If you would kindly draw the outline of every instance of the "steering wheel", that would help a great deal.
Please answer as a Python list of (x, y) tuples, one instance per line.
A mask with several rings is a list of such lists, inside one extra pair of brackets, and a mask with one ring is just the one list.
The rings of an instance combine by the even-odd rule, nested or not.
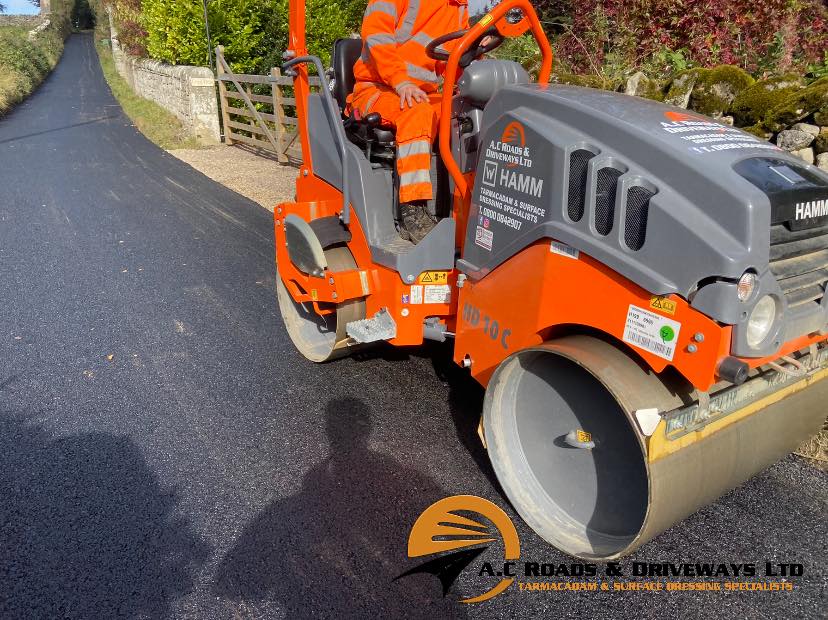
[[(475, 41), (471, 44), (469, 48), (461, 57), (459, 61), (459, 67), (465, 68), (478, 57), (492, 51), (503, 43), (506, 38), (494, 27), (487, 30)], [(437, 37), (426, 46), (426, 53), (431, 59), (442, 61), (448, 61), (450, 52), (440, 47), (448, 42), (459, 39), (466, 34), (469, 30), (460, 30)], [(480, 45), (485, 37), (491, 38), (485, 45)]]

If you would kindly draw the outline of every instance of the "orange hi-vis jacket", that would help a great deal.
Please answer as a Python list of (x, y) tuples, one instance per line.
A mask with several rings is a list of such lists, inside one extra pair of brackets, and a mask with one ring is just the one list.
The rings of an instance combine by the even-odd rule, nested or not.
[[(370, 0), (365, 12), (362, 30), (363, 51), (354, 68), (356, 83), (350, 106), (364, 116), (375, 111), (396, 128), (397, 162), (401, 203), (432, 199), (433, 193), (430, 173), (432, 144), (436, 135), (440, 108), (439, 88), (443, 64), (426, 56), (426, 46), (437, 37), (469, 27), (467, 0)], [(412, 83), (429, 95), (429, 101), (402, 107), (397, 88)], [(451, 51), (455, 40), (443, 47)]]
[(366, 9), (362, 27), (363, 51), (361, 59), (355, 64), (354, 73), (357, 82), (370, 82), (386, 85), (396, 89), (405, 82), (411, 82), (427, 93), (437, 92), (440, 83), (437, 62), (426, 55), (425, 48), (434, 38), (469, 27), (467, 0), (371, 0)]

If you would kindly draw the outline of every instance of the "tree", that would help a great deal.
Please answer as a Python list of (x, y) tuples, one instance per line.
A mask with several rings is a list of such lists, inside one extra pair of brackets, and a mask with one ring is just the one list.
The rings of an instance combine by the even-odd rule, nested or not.
[(95, 24), (95, 16), (89, 4), (88, 0), (75, 0), (72, 10), (70, 19), (75, 28), (82, 30), (94, 28)]
[(5, 12), (6, 8), (1, 2), (0, 4), (0, 13), (1, 13)]

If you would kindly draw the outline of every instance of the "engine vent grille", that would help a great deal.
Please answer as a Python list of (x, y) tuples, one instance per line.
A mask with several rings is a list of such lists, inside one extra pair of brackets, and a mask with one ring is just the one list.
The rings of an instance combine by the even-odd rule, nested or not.
[(643, 246), (646, 238), (646, 232), (650, 199), (655, 194), (644, 187), (634, 186), (629, 188), (627, 195), (627, 203), (624, 233), (625, 243), (631, 250), (636, 251), (640, 250)]
[(622, 175), (622, 172), (613, 168), (606, 167), (599, 170), (597, 174), (596, 204), (595, 217), (595, 229), (601, 235), (606, 236), (612, 231), (614, 219), (617, 182), (618, 178)]
[(771, 226), (770, 253), (770, 270), (777, 279), (784, 293), (790, 308), (813, 302), (820, 302), (824, 296), (828, 279), (828, 226), (819, 227), (798, 231), (791, 231), (783, 224)]
[(570, 219), (575, 222), (580, 221), (584, 214), (586, 198), (588, 163), (596, 154), (584, 149), (579, 149), (571, 153), (570, 160), (569, 180), (568, 189), (568, 214)]

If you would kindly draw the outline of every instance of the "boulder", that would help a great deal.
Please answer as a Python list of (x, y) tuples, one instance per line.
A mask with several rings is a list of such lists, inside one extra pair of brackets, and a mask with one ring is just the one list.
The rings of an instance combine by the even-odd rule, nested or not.
[(747, 88), (754, 84), (754, 79), (747, 73), (738, 67), (730, 65), (722, 65), (709, 69), (692, 69), (698, 75), (690, 96), (689, 107), (699, 113), (711, 116), (722, 116), (729, 110), (736, 97)]
[(807, 132), (794, 129), (781, 131), (778, 135), (776, 141), (777, 146), (787, 151), (791, 152), (806, 148), (814, 141), (815, 136)]
[(825, 108), (828, 109), (828, 78), (823, 78), (802, 89), (791, 95), (768, 112), (763, 120), (763, 126), (772, 131), (781, 131), (790, 126)]
[(731, 106), (730, 111), (734, 118), (736, 126), (743, 127), (756, 124), (763, 120), (769, 111), (781, 103), (788, 97), (803, 88), (805, 83), (802, 78), (794, 74), (790, 74), (759, 81), (750, 86), (737, 95)]
[(734, 117), (729, 115), (725, 115), (717, 118), (715, 119), (717, 120), (723, 124), (729, 126), (734, 126)]
[(823, 153), (816, 156), (816, 164), (819, 168), (823, 170), (828, 171), (828, 153)]
[(819, 134), (815, 139), (813, 145), (814, 150), (817, 154), (828, 153), (828, 132)]
[(800, 122), (793, 125), (790, 129), (805, 132), (817, 137), (820, 133), (820, 126)]
[(688, 107), (692, 91), (698, 78), (697, 74), (691, 71), (680, 73), (672, 82), (664, 99), (664, 103), (686, 109)]
[(814, 152), (812, 148), (799, 149), (801, 150), (792, 151), (791, 154), (801, 159), (809, 164), (814, 164)]
[(625, 87), (625, 94), (650, 99), (661, 101), (664, 97), (661, 85), (655, 80), (648, 78), (644, 73), (639, 71), (628, 78)]

